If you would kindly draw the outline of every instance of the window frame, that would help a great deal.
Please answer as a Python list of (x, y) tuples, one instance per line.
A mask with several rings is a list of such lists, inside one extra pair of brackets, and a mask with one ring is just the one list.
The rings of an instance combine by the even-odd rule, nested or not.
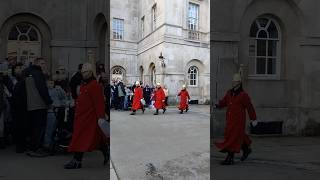
[[(198, 87), (199, 83), (199, 68), (197, 66), (193, 65), (189, 67), (187, 71), (188, 86), (191, 87)], [(195, 78), (191, 79), (191, 74), (193, 74)], [(196, 84), (192, 84), (191, 82), (192, 81)], [(194, 73), (194, 70), (196, 70), (196, 73)], [(190, 71), (192, 70), (193, 72)]]
[[(187, 29), (191, 31), (199, 31), (200, 27), (199, 28), (200, 24), (200, 4), (190, 1), (188, 2), (187, 11), (187, 20), (186, 18)], [(190, 17), (190, 7), (192, 6), (197, 7), (196, 17)], [(196, 20), (195, 28), (194, 29), (190, 28), (190, 19)]]
[(145, 16), (144, 16), (142, 17), (141, 18), (141, 39), (145, 37)]
[[(282, 35), (280, 26), (277, 21), (271, 17), (261, 16), (263, 17), (259, 17), (255, 18), (249, 29), (249, 41), (248, 45), (249, 49), (248, 48), (249, 54), (249, 58), (250, 64), (251, 62), (254, 67), (253, 72), (248, 73), (248, 78), (251, 79), (273, 80), (280, 80), (281, 69), (282, 40)], [(264, 58), (265, 60), (265, 74), (258, 74), (257, 72), (257, 68), (258, 58)], [(266, 41), (265, 51), (265, 55), (263, 56), (258, 56), (258, 41), (261, 40)], [(277, 31), (278, 37), (276, 38), (270, 38), (268, 28), (272, 22), (275, 26)], [(276, 55), (274, 56), (269, 56), (269, 41), (275, 41), (276, 43)], [(268, 74), (268, 63), (271, 59), (275, 59), (275, 73), (273, 74)], [(258, 29), (254, 38), (251, 35), (251, 31), (253, 27), (253, 23), (256, 23)], [(259, 22), (258, 24), (258, 19), (267, 19), (268, 21), (265, 27), (261, 27)], [(258, 37), (258, 36), (261, 31), (266, 31), (267, 33), (267, 38), (262, 38)], [(253, 50), (250, 46), (254, 45), (254, 54), (252, 56), (251, 50)]]
[[(119, 18), (115, 18), (115, 16), (112, 21), (112, 36), (113, 40), (124, 40), (124, 19)], [(119, 33), (117, 34), (115, 36), (115, 33)], [(122, 30), (121, 28), (122, 26)], [(119, 24), (116, 24), (117, 23)]]
[(156, 3), (152, 6), (151, 11), (151, 30), (152, 32), (156, 30), (157, 26), (157, 5)]

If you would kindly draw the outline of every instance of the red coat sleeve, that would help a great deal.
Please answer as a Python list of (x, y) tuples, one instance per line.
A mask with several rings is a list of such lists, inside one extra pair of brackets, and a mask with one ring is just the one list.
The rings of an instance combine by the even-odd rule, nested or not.
[(257, 119), (255, 110), (251, 102), (251, 100), (247, 93), (243, 93), (243, 101), (242, 101), (244, 104), (245, 108), (246, 108), (249, 115), (249, 117), (251, 120), (255, 120)]
[(137, 91), (137, 96), (139, 100), (143, 99), (143, 92), (142, 88), (138, 88)]
[(165, 98), (165, 94), (163, 88), (161, 91), (161, 98), (164, 102)]
[(100, 118), (105, 118), (105, 104), (104, 100), (103, 89), (100, 84), (96, 83), (90, 88), (90, 92), (89, 92), (93, 101), (93, 102), (97, 117)]
[(219, 108), (223, 108), (227, 106), (228, 102), (229, 90), (225, 95), (223, 99), (220, 100), (218, 104)]

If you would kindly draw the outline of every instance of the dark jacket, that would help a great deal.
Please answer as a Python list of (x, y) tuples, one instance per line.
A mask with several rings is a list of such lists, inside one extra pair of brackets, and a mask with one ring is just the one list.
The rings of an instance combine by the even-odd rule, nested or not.
[(14, 87), (13, 89), (12, 100), (12, 109), (13, 115), (19, 116), (21, 114), (23, 118), (23, 116), (27, 110), (27, 95), (25, 86), (25, 82), (21, 80), (18, 80), (18, 81)]
[(77, 72), (77, 73), (73, 75), (70, 81), (69, 88), (70, 86), (71, 94), (73, 99), (77, 99), (78, 95), (77, 94), (77, 87), (81, 85), (83, 78), (82, 79), (82, 74), (79, 72)]
[(45, 75), (43, 73), (40, 66), (32, 65), (30, 67), (26, 68), (23, 72), (24, 77), (26, 78), (27, 77), (32, 76), (35, 82), (36, 87), (41, 97), (46, 104), (46, 105), (50, 105), (52, 104), (52, 100), (50, 96), (49, 95), (47, 86), (46, 81)]

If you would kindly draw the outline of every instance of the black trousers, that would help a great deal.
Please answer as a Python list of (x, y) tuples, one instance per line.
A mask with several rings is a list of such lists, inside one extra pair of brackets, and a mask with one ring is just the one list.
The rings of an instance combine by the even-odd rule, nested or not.
[(14, 140), (16, 144), (17, 149), (22, 150), (24, 150), (26, 147), (26, 140), (28, 136), (29, 138), (30, 132), (31, 131), (27, 131), (30, 129), (28, 118), (27, 115), (27, 111), (14, 111), (13, 113), (12, 111), (12, 116), (14, 123)]
[(31, 137), (30, 140), (31, 150), (34, 151), (38, 150), (42, 146), (46, 128), (47, 120), (47, 111), (46, 109), (43, 109), (39, 110), (28, 111), (28, 116), (30, 124)]
[(122, 97), (118, 97), (118, 108), (116, 109), (120, 109), (123, 110), (124, 108), (124, 102), (125, 98), (123, 95)]
[(64, 107), (60, 107), (56, 109), (55, 108), (57, 123), (58, 121), (57, 126), (57, 127), (59, 130), (66, 129), (67, 129), (67, 126), (65, 122), (64, 123), (65, 115), (65, 109)]

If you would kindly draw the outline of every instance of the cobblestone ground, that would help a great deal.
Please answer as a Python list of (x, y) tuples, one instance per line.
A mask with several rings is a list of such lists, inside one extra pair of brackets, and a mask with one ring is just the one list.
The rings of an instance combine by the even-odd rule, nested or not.
[(149, 179), (155, 180), (159, 179), (186, 180), (205, 180), (209, 179), (209, 172), (210, 168), (209, 164), (210, 154), (209, 138), (210, 134), (209, 106), (195, 105), (191, 107), (189, 112), (185, 114), (179, 114), (177, 108), (173, 107), (169, 108), (165, 114), (160, 113), (158, 116), (154, 116), (152, 110), (147, 110), (145, 114), (139, 112), (134, 116), (129, 115), (130, 112), (116, 111), (111, 111), (111, 157), (116, 171), (121, 180), (140, 180)]
[(254, 180), (258, 179), (261, 180), (320, 180), (320, 137), (262, 137), (264, 138), (254, 137), (252, 147), (253, 151), (248, 160), (244, 162), (239, 162), (240, 153), (238, 155), (234, 166), (222, 166), (218, 163), (223, 160), (225, 155), (219, 152), (214, 148), (212, 148), (211, 158), (212, 170), (211, 179), (218, 180), (231, 180), (235, 179)]
[(63, 167), (64, 163), (68, 162), (72, 157), (72, 155), (59, 155), (42, 158), (31, 158), (24, 154), (15, 154), (13, 146), (4, 150), (0, 150), (0, 180), (54, 180), (109, 180), (109, 166), (103, 166), (103, 160), (102, 155), (98, 152), (86, 153), (83, 162), (83, 168), (76, 170), (64, 170)]

